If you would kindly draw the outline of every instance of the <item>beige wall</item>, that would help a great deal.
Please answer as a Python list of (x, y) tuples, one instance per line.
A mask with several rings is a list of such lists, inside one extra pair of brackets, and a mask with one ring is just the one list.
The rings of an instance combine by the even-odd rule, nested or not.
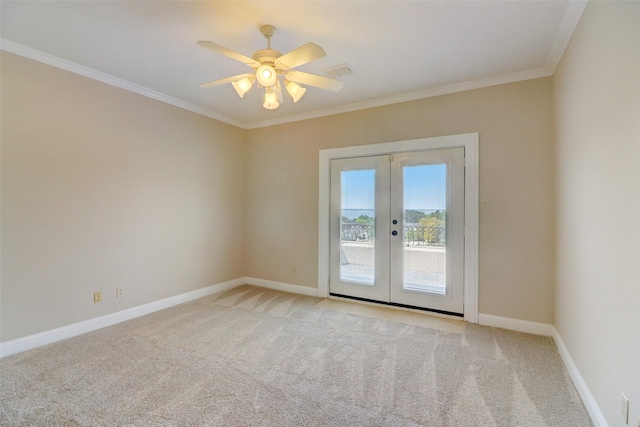
[[(2, 151), (1, 168), (2, 258), (0, 316), (2, 342), (77, 322), (243, 276), (317, 287), (318, 151), (322, 149), (471, 132), (480, 132), (480, 199), (491, 201), (491, 211), (480, 211), (480, 312), (555, 325), (611, 426), (623, 425), (619, 413), (621, 391), (631, 398), (632, 425), (640, 415), (640, 225), (640, 2), (590, 2), (554, 78), (526, 81), (272, 127), (246, 131), (2, 51)], [(92, 304), (93, 291), (103, 290), (104, 302)], [(125, 286), (125, 298), (115, 299), (115, 286)]]
[[(244, 276), (244, 131), (228, 125), (156, 101), (2, 51), (2, 201), (1, 342), (95, 317)], [(104, 292), (104, 302), (95, 305), (91, 297), (96, 289)], [(125, 286), (125, 298), (115, 299), (116, 286)]]
[(640, 417), (640, 2), (589, 2), (553, 80), (557, 149), (557, 281), (555, 314), (556, 326), (575, 362), (611, 426), (623, 426), (620, 410), (620, 393), (624, 392), (631, 400), (631, 425), (637, 425)]
[[(480, 133), (480, 198), (490, 200), (491, 211), (480, 211), (479, 310), (484, 313), (547, 323), (553, 323), (554, 242), (553, 225), (553, 161), (551, 98), (551, 79), (546, 78), (470, 91), (321, 118), (248, 131), (247, 198), (247, 276), (313, 287), (317, 286), (318, 256), (318, 152), (322, 149), (472, 132)], [(291, 275), (291, 266), (296, 266), (297, 272)]]
[[(3, 52), (3, 112), (2, 207), (3, 247), (2, 321), (3, 341), (86, 319), (243, 276), (316, 287), (318, 267), (318, 151), (322, 149), (471, 132), (480, 132), (480, 197), (491, 202), (491, 211), (480, 211), (479, 309), (483, 313), (547, 323), (553, 323), (553, 152), (550, 78), (514, 83), (277, 126), (246, 131)], [(95, 306), (90, 298), (94, 290), (103, 290), (106, 301)], [(127, 287), (125, 299), (114, 299), (115, 286)]]

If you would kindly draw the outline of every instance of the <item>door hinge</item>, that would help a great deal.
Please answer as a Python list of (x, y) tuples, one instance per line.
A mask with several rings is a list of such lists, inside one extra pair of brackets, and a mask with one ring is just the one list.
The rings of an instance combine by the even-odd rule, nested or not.
[(390, 164), (392, 161), (393, 163), (394, 157), (391, 153), (389, 156), (389, 160)]

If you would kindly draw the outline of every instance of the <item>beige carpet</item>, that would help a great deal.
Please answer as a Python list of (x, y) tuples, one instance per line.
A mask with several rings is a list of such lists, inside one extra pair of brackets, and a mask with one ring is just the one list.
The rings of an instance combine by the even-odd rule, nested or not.
[(77, 426), (481, 426), (592, 426), (591, 422), (550, 338), (467, 324), (458, 329), (444, 330), (316, 306), (320, 299), (245, 286), (57, 343), (0, 360), (0, 424), (4, 426), (32, 425)]

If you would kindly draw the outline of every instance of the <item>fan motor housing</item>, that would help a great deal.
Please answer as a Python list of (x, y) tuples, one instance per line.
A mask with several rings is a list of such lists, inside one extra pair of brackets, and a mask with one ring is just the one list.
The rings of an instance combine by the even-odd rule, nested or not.
[(269, 49), (260, 50), (255, 52), (252, 56), (252, 58), (263, 65), (269, 65), (273, 67), (278, 71), (282, 71), (275, 66), (275, 61), (278, 57), (282, 56), (281, 52), (275, 50)]

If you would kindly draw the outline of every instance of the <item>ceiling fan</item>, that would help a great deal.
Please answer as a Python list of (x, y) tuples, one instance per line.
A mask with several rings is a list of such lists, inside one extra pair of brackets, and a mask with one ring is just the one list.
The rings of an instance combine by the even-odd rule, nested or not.
[(271, 39), (277, 28), (271, 25), (263, 25), (260, 30), (267, 40), (268, 48), (254, 52), (250, 58), (211, 41), (198, 41), (197, 44), (245, 64), (252, 68), (253, 72), (238, 75), (214, 81), (200, 85), (203, 89), (227, 83), (231, 83), (233, 87), (241, 98), (252, 87), (254, 82), (258, 80), (258, 85), (265, 88), (265, 97), (263, 107), (267, 109), (275, 109), (283, 102), (282, 91), (283, 84), (295, 102), (299, 101), (307, 90), (298, 84), (311, 86), (333, 91), (339, 91), (343, 86), (343, 81), (299, 71), (292, 69), (326, 56), (325, 51), (319, 46), (313, 43), (307, 43), (283, 55), (280, 51), (271, 49)]

